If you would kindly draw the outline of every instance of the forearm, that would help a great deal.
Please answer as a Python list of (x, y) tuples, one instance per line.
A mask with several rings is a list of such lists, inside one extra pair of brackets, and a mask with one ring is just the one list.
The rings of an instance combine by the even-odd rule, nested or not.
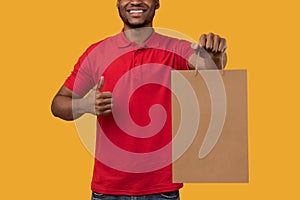
[(74, 120), (78, 118), (84, 114), (86, 112), (84, 104), (84, 98), (74, 99), (68, 96), (58, 95), (53, 99), (53, 101), (51, 106), (51, 110), (54, 116), (55, 116), (68, 121)]

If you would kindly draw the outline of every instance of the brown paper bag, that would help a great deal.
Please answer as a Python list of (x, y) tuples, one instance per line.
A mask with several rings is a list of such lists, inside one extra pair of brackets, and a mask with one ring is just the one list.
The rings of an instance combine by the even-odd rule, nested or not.
[(173, 182), (205, 182), (209, 183), (232, 182), (248, 182), (248, 146), (247, 123), (247, 77), (246, 70), (228, 70), (222, 71), (216, 70), (212, 70), (190, 71), (177, 71), (173, 70), (171, 74), (172, 104), (172, 124), (173, 138), (172, 147), (173, 169)]

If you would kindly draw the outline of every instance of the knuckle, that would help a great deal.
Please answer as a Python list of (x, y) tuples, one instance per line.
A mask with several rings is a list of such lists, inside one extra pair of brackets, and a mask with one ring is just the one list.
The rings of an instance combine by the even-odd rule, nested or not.
[(101, 99), (97, 99), (95, 102), (96, 105), (99, 106), (103, 104), (103, 100)]
[(225, 45), (226, 45), (226, 39), (225, 38), (221, 38), (221, 42)]
[(206, 34), (202, 34), (200, 37), (200, 43), (204, 43), (206, 41), (207, 35)]
[(211, 32), (209, 32), (208, 35), (209, 37), (213, 37), (215, 35)]
[(220, 41), (220, 36), (219, 35), (215, 35), (214, 40), (216, 41)]
[(102, 92), (97, 95), (97, 96), (99, 99), (103, 98), (103, 93)]
[(101, 98), (101, 93), (99, 92), (100, 93), (96, 93), (95, 98), (97, 99)]

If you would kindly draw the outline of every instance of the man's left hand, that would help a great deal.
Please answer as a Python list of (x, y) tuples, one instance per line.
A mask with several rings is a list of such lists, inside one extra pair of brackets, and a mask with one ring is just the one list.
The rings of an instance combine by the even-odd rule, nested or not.
[(196, 53), (190, 58), (191, 68), (206, 69), (224, 69), (227, 62), (227, 57), (226, 52), (227, 46), (226, 39), (223, 38), (218, 35), (213, 33), (208, 33), (210, 34), (203, 34), (201, 35), (199, 40), (199, 44), (192, 44), (192, 47)]

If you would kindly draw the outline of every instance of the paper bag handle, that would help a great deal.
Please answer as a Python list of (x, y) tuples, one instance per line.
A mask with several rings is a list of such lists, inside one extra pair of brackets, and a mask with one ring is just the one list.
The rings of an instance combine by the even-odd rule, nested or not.
[[(221, 70), (220, 71), (221, 75), (224, 75), (224, 57), (222, 54), (221, 61)], [(199, 68), (199, 63), (198, 59), (196, 59), (196, 63), (195, 70), (196, 71), (195, 76), (197, 76)], [(200, 51), (202, 50), (198, 51), (196, 55), (199, 57), (200, 57)]]

